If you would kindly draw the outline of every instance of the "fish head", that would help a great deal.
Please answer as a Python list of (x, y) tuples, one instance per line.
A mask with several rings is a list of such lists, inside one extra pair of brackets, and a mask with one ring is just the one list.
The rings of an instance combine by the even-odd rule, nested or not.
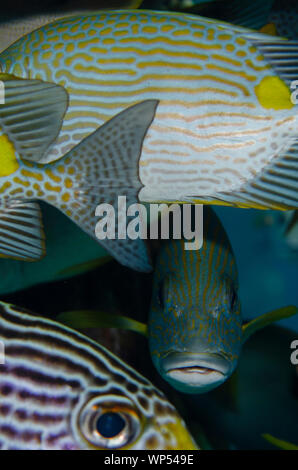
[[(174, 450), (198, 449), (183, 421), (175, 409), (161, 393), (151, 385), (138, 391), (135, 397), (131, 397), (131, 392), (126, 392), (115, 394), (111, 393), (107, 395), (93, 392), (87, 399), (82, 402), (76, 412), (72, 412), (71, 424), (72, 430), (80, 444), (80, 448), (88, 449), (141, 450)], [(131, 384), (127, 384), (128, 390), (134, 388)]]
[(196, 287), (191, 281), (187, 287), (184, 276), (180, 278), (176, 273), (168, 275), (156, 285), (154, 290), (149, 321), (149, 343), (152, 359), (157, 369), (165, 380), (178, 390), (187, 393), (205, 393), (220, 385), (230, 377), (237, 365), (242, 343), (242, 325), (240, 311), (240, 303), (237, 293), (237, 287), (228, 276), (214, 273), (212, 286), (208, 276), (201, 279), (201, 284)]
[(5, 350), (5, 361), (0, 366), (0, 449), (56, 450), (145, 449), (177, 449), (184, 450), (197, 448), (183, 421), (176, 410), (162, 393), (149, 381), (110, 352), (85, 336), (56, 322), (39, 317), (13, 306), (0, 302), (0, 338)]

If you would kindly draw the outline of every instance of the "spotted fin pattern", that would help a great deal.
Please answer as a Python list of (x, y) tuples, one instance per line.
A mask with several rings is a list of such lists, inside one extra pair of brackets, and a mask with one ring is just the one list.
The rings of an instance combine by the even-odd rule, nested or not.
[(125, 211), (125, 220), (121, 219), (123, 212), (118, 212), (118, 196), (126, 196), (126, 203), (127, 207), (132, 204), (138, 202), (138, 192), (142, 186), (138, 172), (138, 164), (145, 135), (154, 117), (158, 100), (146, 100), (122, 112), (106, 123), (99, 129), (80, 143), (76, 148), (71, 150), (65, 157), (54, 165), (45, 165), (53, 172), (64, 164), (74, 166), (78, 163), (81, 167), (81, 175), (68, 191), (73, 201), (70, 210), (64, 208), (65, 202), (62, 198), (60, 202), (60, 208), (85, 231), (95, 238), (95, 225), (98, 220), (95, 216), (96, 208), (101, 203), (109, 204), (113, 207), (115, 215), (115, 230), (116, 238), (106, 238), (100, 241), (104, 248), (123, 264), (141, 271), (150, 271), (152, 268), (147, 249), (143, 239), (131, 240), (127, 236), (123, 239), (117, 239), (118, 225), (122, 223), (127, 226), (126, 215)]

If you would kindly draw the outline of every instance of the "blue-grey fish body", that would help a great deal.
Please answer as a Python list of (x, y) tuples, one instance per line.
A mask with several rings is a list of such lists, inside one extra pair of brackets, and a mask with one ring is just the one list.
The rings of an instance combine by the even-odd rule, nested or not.
[(0, 449), (30, 449), (34, 450), (57, 449), (72, 450), (87, 449), (197, 449), (184, 424), (174, 408), (160, 391), (155, 388), (150, 382), (104, 348), (80, 334), (55, 322), (33, 315), (22, 309), (0, 302), (0, 340), (5, 352), (4, 362), (2, 355), (0, 365)]
[(241, 348), (242, 338), (240, 304), (237, 294), (238, 289), (237, 268), (231, 246), (222, 225), (212, 209), (204, 207), (204, 239), (202, 248), (196, 251), (184, 249), (184, 240), (174, 240), (164, 241), (157, 259), (149, 321), (149, 342), (152, 359), (156, 367), (163, 377), (176, 388), (185, 392), (198, 393), (207, 391), (220, 384), (230, 376), (235, 369)]

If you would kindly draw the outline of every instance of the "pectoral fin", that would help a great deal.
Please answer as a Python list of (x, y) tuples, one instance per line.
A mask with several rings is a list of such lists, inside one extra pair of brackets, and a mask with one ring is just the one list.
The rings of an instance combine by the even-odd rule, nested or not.
[(36, 80), (20, 79), (11, 75), (4, 74), (0, 74), (0, 79), (3, 84), (1, 91), (0, 118), (0, 126), (2, 131), (8, 138), (21, 158), (34, 162), (39, 162), (49, 149), (58, 136), (68, 104), (68, 94), (64, 88), (53, 83), (44, 82), (40, 80)]
[(271, 324), (271, 323), (285, 319), (297, 314), (298, 314), (298, 308), (294, 306), (287, 306), (267, 313), (260, 316), (243, 325), (242, 329), (243, 331), (243, 343), (253, 334), (257, 331)]
[(24, 203), (17, 201), (7, 207), (0, 208), (0, 257), (16, 259), (24, 261), (38, 261), (45, 253), (44, 233), (42, 225), (41, 212), (38, 204), (32, 202)]
[(283, 440), (277, 438), (269, 434), (263, 434), (262, 436), (266, 441), (283, 450), (298, 450), (298, 445), (293, 444)]
[(136, 332), (145, 336), (147, 336), (147, 325), (128, 317), (92, 310), (82, 311), (75, 311), (63, 312), (56, 317), (56, 320), (68, 326), (76, 329), (95, 328), (117, 328), (124, 329)]

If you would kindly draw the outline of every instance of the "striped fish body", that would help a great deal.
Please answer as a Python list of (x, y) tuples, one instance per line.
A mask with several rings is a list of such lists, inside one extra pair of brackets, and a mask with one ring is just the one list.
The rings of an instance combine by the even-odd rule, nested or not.
[(34, 450), (57, 449), (71, 450), (84, 449), (197, 449), (183, 422), (167, 399), (148, 381), (108, 351), (82, 335), (52, 321), (37, 317), (27, 312), (7, 304), (1, 303), (0, 322), (0, 340), (4, 343), (5, 355), (5, 363), (0, 365), (0, 449), (30, 449)]
[(118, 11), (61, 20), (45, 26), (21, 39), (1, 54), (0, 61), (2, 72), (53, 82), (64, 86), (69, 95), (69, 103), (58, 139), (49, 152), (42, 156), (41, 161), (50, 161), (63, 155), (83, 138), (112, 116), (127, 107), (146, 98), (159, 99), (159, 105), (152, 124), (143, 144), (139, 166), (140, 178), (144, 186), (138, 196), (145, 201), (186, 201), (236, 205), (242, 207), (271, 208), (286, 208), (297, 207), (297, 107), (292, 103), (289, 83), (297, 74), (297, 45), (245, 29), (195, 16), (172, 13), (144, 11)]
[(221, 383), (229, 377), (235, 369), (241, 347), (242, 338), (240, 304), (237, 295), (238, 285), (236, 264), (230, 244), (221, 223), (211, 208), (204, 208), (204, 240), (202, 249), (198, 251), (185, 251), (183, 240), (171, 240), (164, 242), (157, 260), (151, 306), (148, 326), (150, 351), (154, 364), (162, 377), (180, 391), (192, 393), (200, 393), (208, 391)]

